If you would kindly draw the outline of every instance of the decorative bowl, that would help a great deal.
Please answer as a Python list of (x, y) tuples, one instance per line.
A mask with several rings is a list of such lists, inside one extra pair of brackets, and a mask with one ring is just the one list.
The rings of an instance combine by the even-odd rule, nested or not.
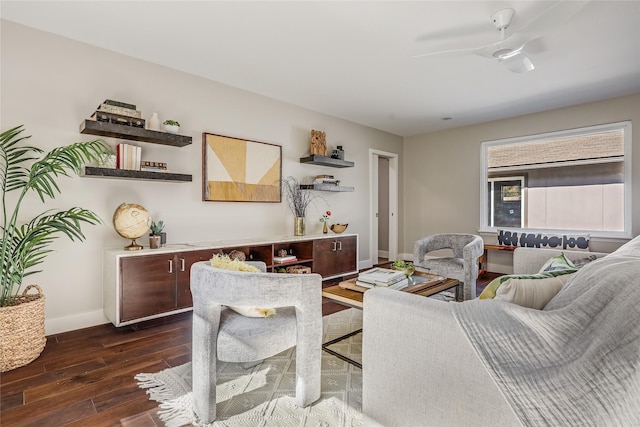
[(392, 269), (397, 271), (401, 271), (408, 277), (409, 277), (414, 274), (415, 270), (415, 265), (411, 262), (406, 262), (400, 259), (399, 259), (392, 263), (391, 267)]
[(403, 271), (406, 276), (409, 277), (414, 274), (415, 270), (415, 268), (414, 266), (406, 267), (400, 267), (392, 266), (392, 267), (394, 270)]
[(339, 234), (343, 232), (347, 229), (348, 225), (349, 224), (332, 224), (330, 227), (330, 228), (334, 233)]

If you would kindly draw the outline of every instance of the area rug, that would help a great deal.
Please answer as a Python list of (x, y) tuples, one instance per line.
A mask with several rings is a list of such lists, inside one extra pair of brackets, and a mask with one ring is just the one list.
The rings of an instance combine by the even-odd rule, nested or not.
[[(217, 420), (210, 426), (308, 426), (363, 426), (361, 409), (362, 385), (362, 373), (360, 369), (322, 351), (322, 394), (318, 401), (306, 408), (299, 408), (294, 404), (295, 388), (295, 347), (266, 360), (262, 363), (246, 370), (240, 364), (218, 362), (217, 409)], [(140, 387), (147, 389), (150, 399), (160, 402), (158, 414), (167, 427), (190, 425), (203, 426), (192, 411), (191, 400), (191, 364), (187, 363), (158, 373), (142, 373), (135, 377)], [(362, 310), (348, 309), (324, 317), (323, 343), (362, 327)], [(362, 335), (358, 334), (350, 338), (332, 345), (332, 349), (361, 363)]]

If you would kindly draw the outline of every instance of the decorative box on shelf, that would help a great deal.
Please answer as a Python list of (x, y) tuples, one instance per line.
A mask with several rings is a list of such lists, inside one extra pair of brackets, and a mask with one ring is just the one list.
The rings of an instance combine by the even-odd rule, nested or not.
[(293, 266), (288, 266), (286, 267), (286, 271), (287, 273), (296, 274), (309, 274), (311, 273), (311, 269), (312, 268), (303, 266), (297, 265)]

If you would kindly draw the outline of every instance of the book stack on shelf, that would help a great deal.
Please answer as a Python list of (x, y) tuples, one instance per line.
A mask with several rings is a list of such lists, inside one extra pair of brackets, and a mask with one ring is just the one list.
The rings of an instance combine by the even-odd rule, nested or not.
[(141, 118), (141, 111), (137, 110), (135, 105), (107, 99), (102, 104), (98, 105), (97, 109), (90, 118), (92, 120), (109, 123), (111, 123), (140, 128), (145, 128), (145, 120)]
[(312, 184), (329, 185), (334, 185), (338, 186), (340, 183), (340, 181), (336, 179), (333, 175), (317, 175), (314, 180)]
[(120, 169), (135, 170), (140, 170), (141, 160), (141, 147), (123, 143), (118, 143), (116, 151), (116, 168)]
[(140, 170), (144, 171), (161, 172), (168, 172), (167, 163), (163, 162), (147, 161), (142, 161), (140, 166)]
[(283, 256), (274, 256), (273, 259), (274, 263), (280, 264), (289, 263), (297, 261), (297, 257), (294, 255), (285, 255)]
[(367, 288), (380, 287), (386, 287), (398, 290), (405, 288), (409, 285), (409, 280), (403, 271), (400, 271), (378, 267), (367, 271), (361, 272), (355, 282), (356, 285)]

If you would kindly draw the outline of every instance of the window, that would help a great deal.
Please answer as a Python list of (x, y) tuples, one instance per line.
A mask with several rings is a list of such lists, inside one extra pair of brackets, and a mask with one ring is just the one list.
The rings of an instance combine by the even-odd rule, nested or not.
[(487, 142), (482, 143), (481, 232), (494, 232), (502, 227), (555, 233), (564, 232), (584, 232), (596, 237), (631, 237), (631, 122), (617, 123)]

